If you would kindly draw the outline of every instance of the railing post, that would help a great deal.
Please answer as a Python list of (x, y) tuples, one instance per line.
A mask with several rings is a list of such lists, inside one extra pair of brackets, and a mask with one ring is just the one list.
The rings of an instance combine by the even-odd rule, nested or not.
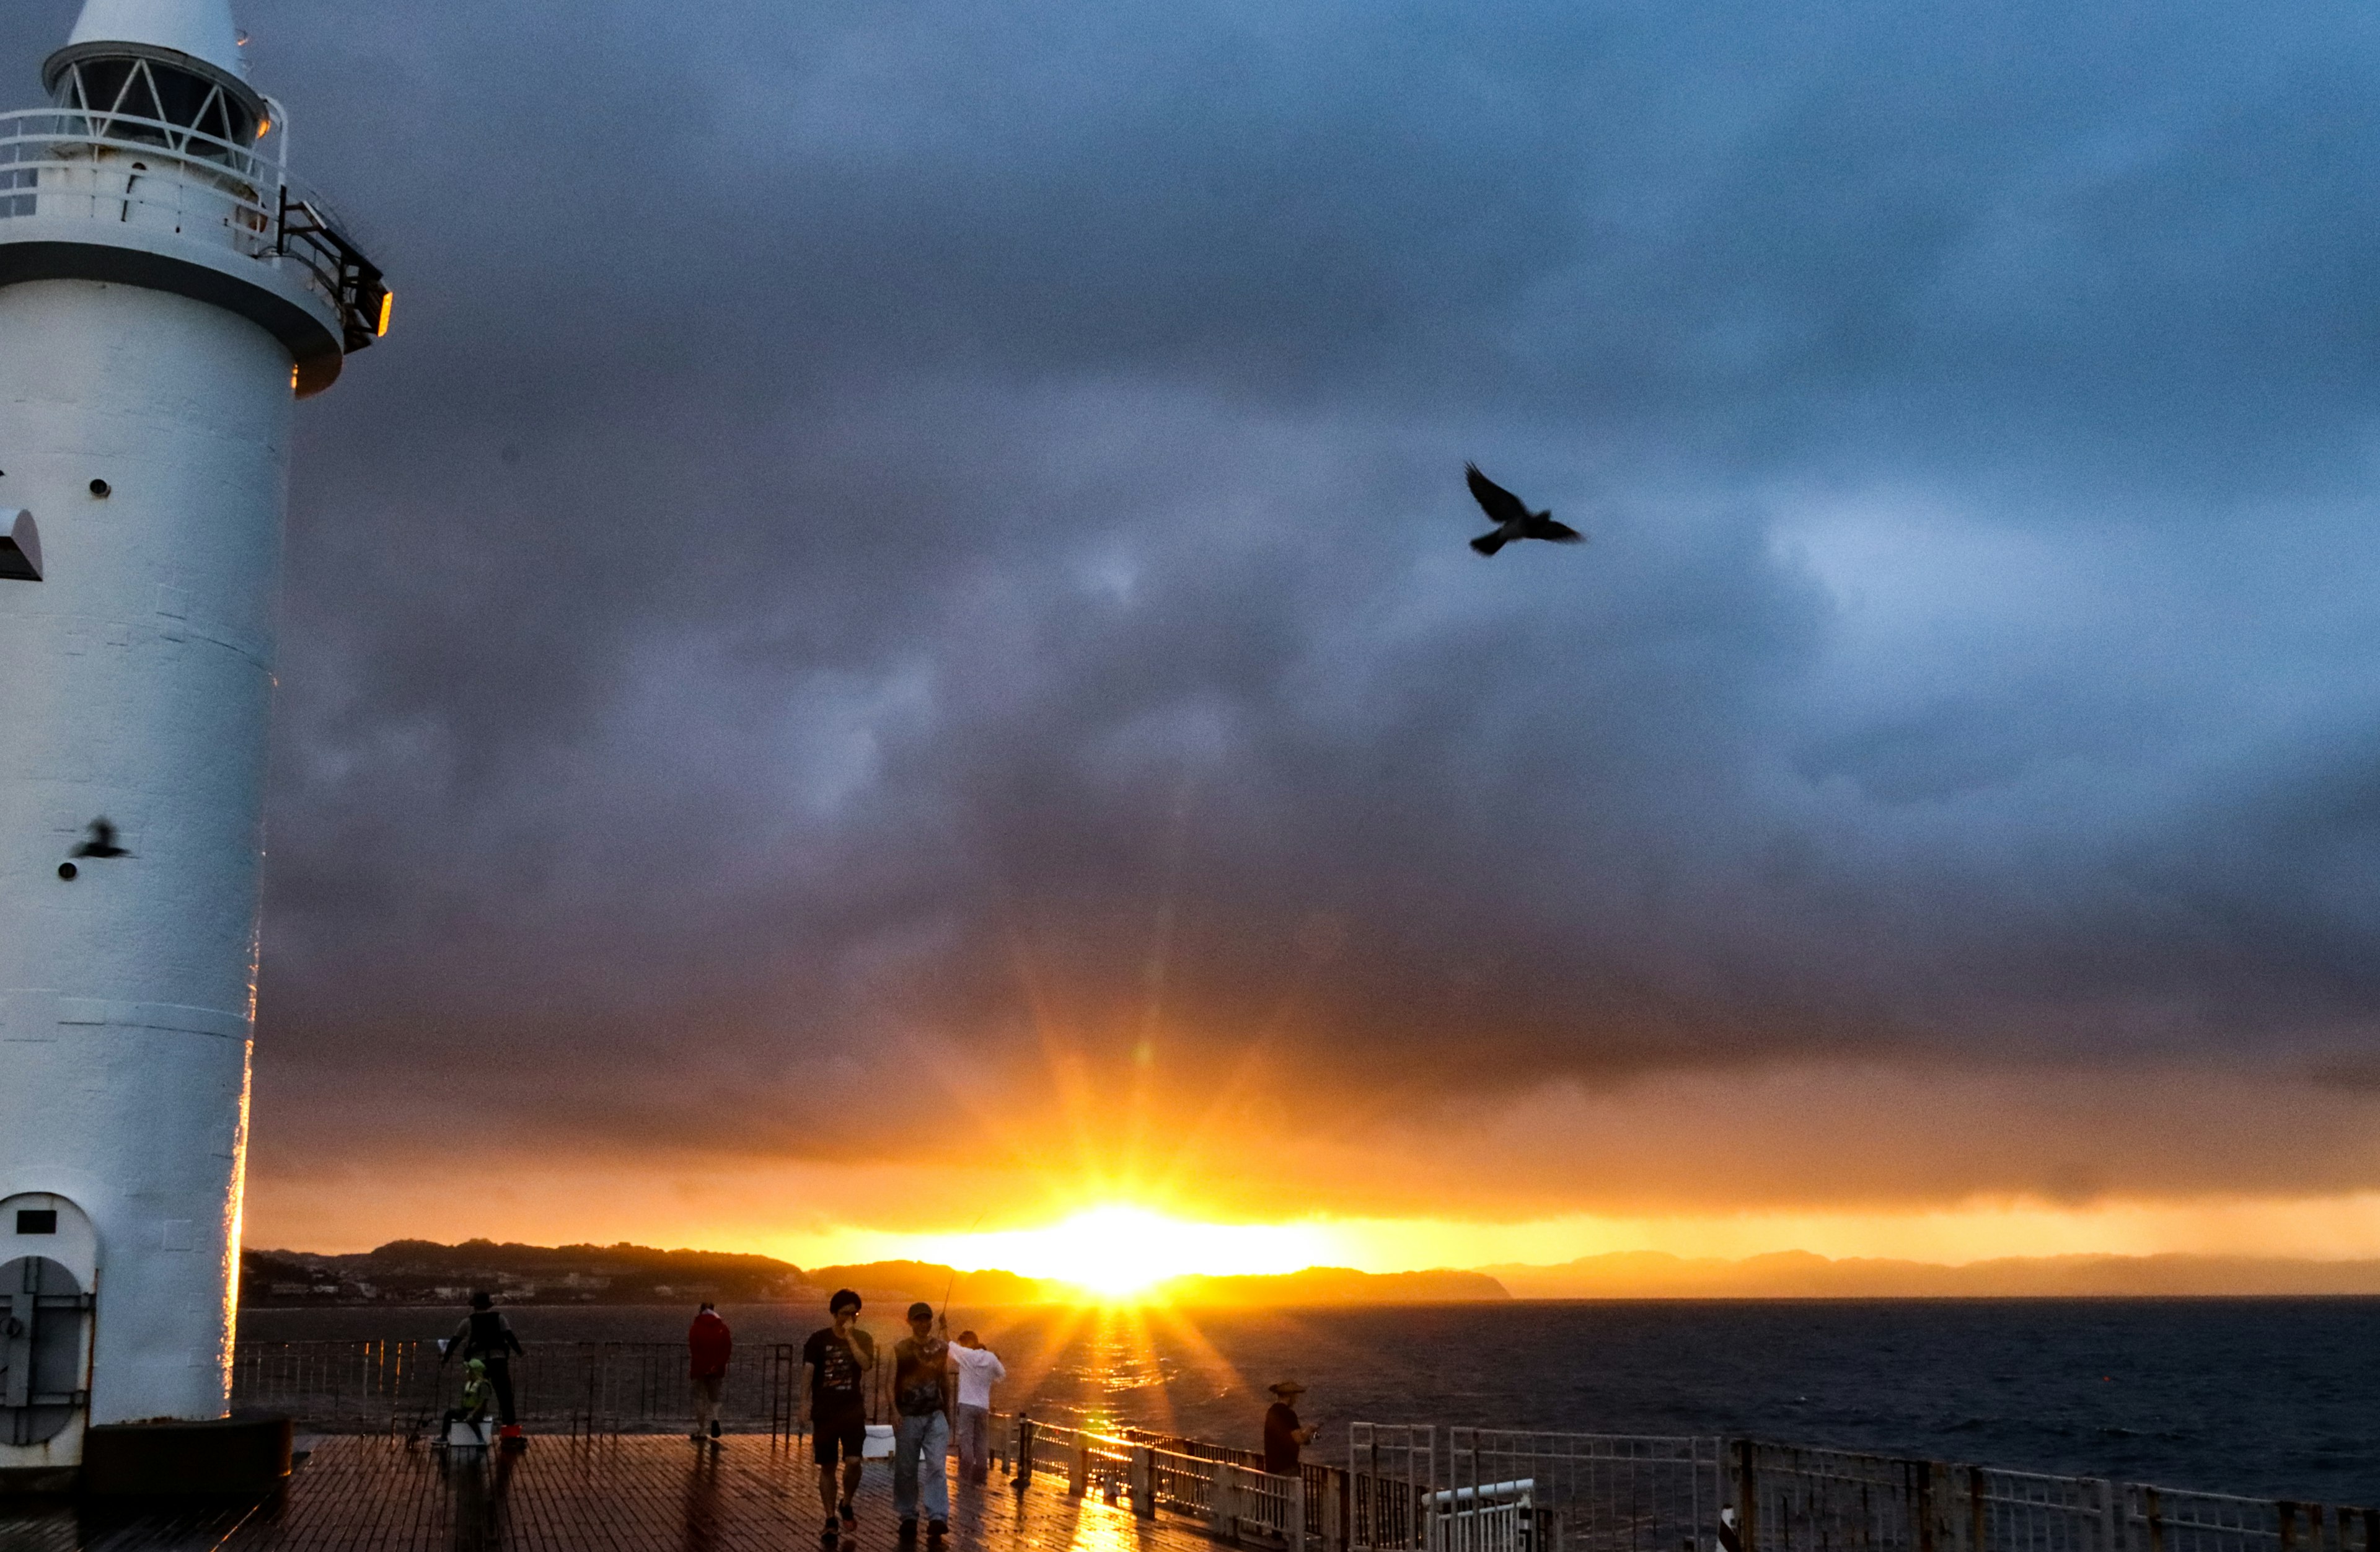
[(2100, 1492), (2102, 1515), (2100, 1552), (2123, 1552), (2126, 1545), (2126, 1516), (2122, 1485), (2109, 1479), (2100, 1479), (2097, 1484)]
[(1301, 1474), (1286, 1478), (1288, 1500), (1287, 1538), (1289, 1552), (1305, 1552), (1305, 1524), (1304, 1480)]
[(1090, 1447), (1078, 1428), (1075, 1434), (1074, 1447), (1069, 1463), (1069, 1495), (1080, 1499), (1087, 1495), (1090, 1472)]
[(1755, 1470), (1755, 1446), (1750, 1438), (1734, 1440), (1734, 1452), (1736, 1457), (1735, 1491), (1738, 1525), (1736, 1532), (1741, 1552), (1759, 1552), (1758, 1495)]
[(1234, 1477), (1235, 1467), (1230, 1461), (1217, 1461), (1214, 1464), (1213, 1483), (1210, 1498), (1211, 1532), (1219, 1539), (1237, 1540), (1237, 1485)]
[(2155, 1487), (2143, 1485), (2138, 1488), (2143, 1503), (2143, 1513), (2147, 1532), (2147, 1552), (2166, 1552), (2160, 1495)]
[(1034, 1460), (1033, 1422), (1027, 1414), (1020, 1413), (1016, 1419), (1015, 1440), (1015, 1455), (1016, 1462), (1013, 1485), (1015, 1491), (1022, 1493), (1029, 1487), (1032, 1475)]
[(1152, 1447), (1136, 1444), (1131, 1448), (1130, 1493), (1134, 1513), (1140, 1518), (1153, 1518), (1156, 1512), (1155, 1485), (1155, 1452)]

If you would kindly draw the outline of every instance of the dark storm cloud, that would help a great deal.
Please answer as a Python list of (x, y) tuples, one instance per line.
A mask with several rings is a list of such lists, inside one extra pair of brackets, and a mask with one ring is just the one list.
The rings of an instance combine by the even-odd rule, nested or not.
[[(357, 18), (251, 0), (260, 81), (290, 100), (298, 162), (358, 216), (398, 285), (397, 332), (301, 418), (263, 986), (265, 1103), (402, 1072), (536, 1074), (466, 1087), (520, 1127), (833, 1149), (851, 1127), (815, 1085), (925, 1039), (1013, 1073), (1048, 1031), (1104, 1059), (1264, 1047), (1284, 1069), (1348, 1094), (1919, 1047), (1982, 1061), (2245, 1056), (2362, 1073), (2380, 996), (2372, 471), (2380, 245), (2380, 33), (2362, 8), (1607, 6), (648, 7), (394, 3)], [(1594, 533), (1587, 550), (1472, 558), (1464, 458)], [(27, 62), (65, 22), (9, 23)]]

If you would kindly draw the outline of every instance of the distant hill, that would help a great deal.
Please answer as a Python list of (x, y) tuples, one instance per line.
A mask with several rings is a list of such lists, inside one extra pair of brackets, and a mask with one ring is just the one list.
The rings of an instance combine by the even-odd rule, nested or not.
[(1506, 1301), (1513, 1296), (1497, 1279), (1484, 1272), (1445, 1269), (1381, 1274), (1335, 1267), (1311, 1267), (1293, 1273), (1260, 1276), (1193, 1276), (1172, 1279), (1159, 1286), (1164, 1297), (1172, 1303), (1194, 1305), (1300, 1305), (1474, 1303)]
[(324, 1255), (273, 1250), (245, 1251), (242, 1257), (242, 1302), (251, 1306), (348, 1302), (452, 1303), (482, 1287), (511, 1302), (603, 1303), (672, 1302), (694, 1299), (747, 1303), (799, 1298), (808, 1291), (805, 1275), (798, 1267), (765, 1256), (695, 1250), (664, 1250), (631, 1244), (540, 1246), (478, 1240), (453, 1245), (403, 1239), (360, 1254)]
[(1831, 1258), (1793, 1250), (1739, 1259), (1683, 1258), (1658, 1252), (1627, 1252), (1591, 1256), (1555, 1266), (1501, 1265), (1481, 1268), (1520, 1298), (1845, 1298), (2380, 1294), (2380, 1261), (2332, 1261), (2175, 1255), (2135, 1256), (2099, 1255), (1999, 1258), (1954, 1266), (1897, 1259)]
[[(379, 1303), (457, 1303), (477, 1288), (498, 1293), (507, 1303), (648, 1303), (708, 1299), (725, 1303), (783, 1303), (821, 1305), (834, 1288), (853, 1287), (874, 1310), (921, 1299), (939, 1304), (948, 1296), (963, 1308), (1074, 1302), (1083, 1295), (1072, 1285), (999, 1270), (955, 1270), (945, 1265), (903, 1260), (803, 1268), (771, 1257), (695, 1250), (664, 1250), (631, 1244), (540, 1246), (480, 1240), (451, 1245), (416, 1240), (395, 1241), (369, 1252), (334, 1255), (261, 1249), (243, 1252), (241, 1299), (247, 1308)], [(1491, 1277), (1473, 1271), (1434, 1271), (1380, 1275), (1318, 1267), (1278, 1277), (1181, 1278), (1162, 1286), (1162, 1295), (1184, 1303), (1223, 1305), (1433, 1303), (1509, 1298)]]
[(947, 1294), (961, 1305), (977, 1307), (1070, 1302), (1079, 1294), (1068, 1284), (994, 1269), (965, 1271), (941, 1265), (905, 1260), (815, 1267), (805, 1275), (820, 1291), (821, 1301), (833, 1289), (847, 1287), (858, 1291), (870, 1306), (923, 1300), (940, 1305)]

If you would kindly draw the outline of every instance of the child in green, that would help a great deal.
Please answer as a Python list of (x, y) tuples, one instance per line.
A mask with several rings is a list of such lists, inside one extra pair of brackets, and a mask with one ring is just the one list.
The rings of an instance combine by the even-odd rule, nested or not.
[(466, 1376), (459, 1406), (447, 1410), (444, 1422), (449, 1428), (456, 1421), (468, 1422), (481, 1445), (486, 1443), (485, 1416), (493, 1399), (493, 1388), (487, 1376), (485, 1363), (474, 1357), (465, 1364)]

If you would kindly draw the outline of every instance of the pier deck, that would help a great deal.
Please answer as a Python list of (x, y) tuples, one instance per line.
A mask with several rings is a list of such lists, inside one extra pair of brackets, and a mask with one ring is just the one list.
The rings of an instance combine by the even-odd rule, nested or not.
[[(807, 1444), (745, 1434), (700, 1448), (680, 1436), (539, 1437), (520, 1454), (448, 1466), (428, 1447), (382, 1436), (322, 1437), (284, 1488), (263, 1503), (202, 1510), (137, 1510), (0, 1502), (0, 1546), (13, 1552), (815, 1552), (821, 1517)], [(1215, 1545), (1191, 1522), (1137, 1519), (1127, 1509), (1069, 1497), (1062, 1481), (1038, 1481), (1021, 1496), (997, 1472), (988, 1486), (953, 1486), (951, 1552), (996, 1547), (1001, 1552), (1211, 1552)], [(861, 1526), (842, 1544), (859, 1552), (895, 1552), (889, 1465), (871, 1461), (859, 1502)]]

